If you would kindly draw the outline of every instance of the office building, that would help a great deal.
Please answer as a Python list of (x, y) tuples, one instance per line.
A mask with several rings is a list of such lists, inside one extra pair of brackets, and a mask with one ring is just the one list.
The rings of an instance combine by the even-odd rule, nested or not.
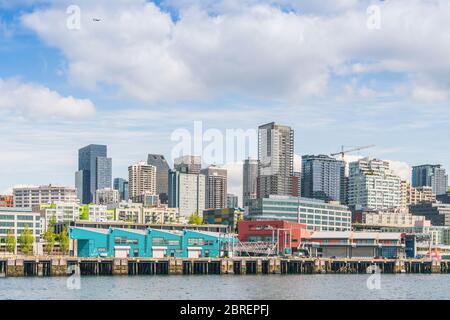
[(41, 218), (39, 212), (33, 212), (31, 208), (0, 207), (0, 250), (4, 251), (6, 246), (5, 242), (8, 232), (12, 231), (17, 240), (17, 246), (20, 247), (19, 243), (18, 238), (26, 227), (31, 231), (35, 239), (34, 251), (36, 252), (36, 243), (40, 241), (41, 229)]
[(205, 188), (206, 192), (205, 197), (205, 208), (210, 209), (218, 209), (227, 207), (227, 170), (218, 167), (213, 164), (206, 169), (201, 170), (201, 174), (205, 175), (206, 183)]
[(257, 190), (258, 168), (258, 160), (253, 160), (251, 158), (244, 160), (243, 169), (243, 207), (248, 209), (251, 205), (252, 201), (253, 200), (257, 199)]
[(89, 145), (79, 150), (78, 161), (78, 171), (75, 176), (76, 186), (81, 203), (86, 204), (93, 202), (95, 198), (95, 191), (99, 189), (108, 188), (112, 188), (112, 159), (107, 157), (107, 146), (103, 145)]
[(88, 205), (81, 205), (80, 208), (80, 219), (83, 220), (94, 222), (105, 222), (114, 220), (114, 210), (112, 209), (107, 209), (109, 208), (105, 205), (95, 204), (90, 204)]
[(17, 187), (13, 189), (13, 195), (14, 207), (29, 208), (43, 204), (53, 203), (60, 202), (78, 202), (75, 188), (61, 186), (47, 185), (43, 186), (31, 186)]
[(425, 221), (425, 217), (404, 212), (385, 212), (382, 211), (378, 212), (362, 212), (362, 224), (373, 226), (381, 226), (404, 227), (413, 227), (419, 222)]
[(292, 195), (293, 191), (293, 169), (294, 147), (294, 132), (290, 127), (282, 125), (278, 125), (273, 122), (259, 127), (258, 136), (258, 198), (268, 197), (270, 195)]
[(206, 177), (202, 174), (197, 174), (183, 173), (176, 170), (169, 170), (169, 198), (168, 200), (170, 208), (179, 208), (180, 217), (188, 217), (195, 213), (202, 215), (202, 213), (205, 208), (206, 182)]
[(159, 196), (161, 204), (167, 204), (168, 200), (168, 172), (170, 168), (164, 156), (155, 154), (149, 154), (147, 162), (148, 164), (156, 167), (156, 192)]
[(346, 231), (351, 229), (351, 213), (347, 207), (339, 204), (339, 202), (333, 203), (327, 203), (322, 200), (306, 198), (301, 198), (289, 196), (278, 196), (272, 195), (267, 198), (258, 199), (250, 210), (249, 220), (280, 220), (293, 221), (298, 223), (305, 224), (310, 231)]
[(444, 168), (440, 165), (433, 165), (425, 164), (427, 165), (414, 166), (412, 173), (412, 187), (420, 187), (427, 186), (432, 187), (433, 193), (436, 195), (441, 195), (447, 193), (448, 183), (448, 176)]
[(152, 165), (149, 165), (145, 162), (140, 162), (134, 165), (133, 165), (128, 168), (129, 174), (129, 197), (132, 199), (145, 193), (156, 194), (156, 167)]
[(14, 202), (13, 201), (13, 196), (11, 195), (0, 195), (0, 207), (13, 207)]
[(115, 178), (114, 181), (114, 189), (118, 191), (119, 192), (120, 200), (123, 201), (127, 201), (129, 197), (129, 184), (127, 180), (122, 178)]
[(96, 190), (95, 195), (95, 204), (105, 205), (109, 205), (120, 202), (120, 195), (119, 191), (111, 188), (103, 188), (105, 189), (100, 189)]
[(414, 215), (425, 216), (426, 219), (431, 221), (432, 226), (450, 226), (450, 204), (438, 203), (424, 202), (418, 204), (409, 206), (410, 213)]
[(341, 189), (344, 184), (345, 174), (345, 161), (340, 160), (324, 155), (306, 155), (302, 157), (302, 161), (301, 196), (307, 198), (314, 198), (329, 201), (339, 201), (343, 202), (344, 194)]
[(203, 224), (222, 224), (228, 226), (231, 233), (237, 230), (237, 225), (239, 221), (243, 220), (243, 211), (236, 207), (227, 207), (229, 208), (217, 209), (207, 209), (203, 211)]
[(201, 170), (201, 158), (202, 157), (198, 156), (185, 155), (174, 159), (174, 169), (182, 173), (197, 174), (199, 174)]
[(401, 179), (390, 170), (388, 162), (376, 159), (365, 158), (349, 164), (349, 178), (348, 201), (348, 205), (353, 207), (357, 210), (384, 210), (392, 208), (397, 208), (401, 206)]
[(238, 196), (233, 194), (227, 194), (227, 208), (237, 208), (239, 207), (238, 200)]

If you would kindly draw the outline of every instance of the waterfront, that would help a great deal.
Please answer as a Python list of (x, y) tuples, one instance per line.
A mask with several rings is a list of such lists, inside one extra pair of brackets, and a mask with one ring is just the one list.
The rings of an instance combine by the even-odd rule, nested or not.
[(187, 299), (224, 300), (279, 299), (283, 300), (298, 299), (341, 299), (346, 300), (369, 299), (399, 299), (403, 300), (422, 299), (450, 299), (450, 275), (432, 274), (427, 275), (419, 274), (380, 274), (379, 289), (368, 289), (367, 280), (371, 275), (324, 274), (326, 275), (244, 276), (214, 276), (168, 276), (80, 277), (80, 290), (68, 289), (67, 283), (69, 278), (63, 277), (4, 278), (0, 279), (0, 299), (44, 299), (83, 300), (104, 299), (109, 300), (140, 299), (153, 300), (166, 299), (170, 300)]

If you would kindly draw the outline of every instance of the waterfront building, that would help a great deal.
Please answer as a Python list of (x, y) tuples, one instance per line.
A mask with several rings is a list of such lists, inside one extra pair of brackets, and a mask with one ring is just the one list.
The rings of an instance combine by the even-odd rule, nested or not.
[(227, 208), (227, 170), (216, 166), (212, 165), (205, 169), (201, 170), (201, 174), (205, 175), (205, 208), (210, 209)]
[(62, 223), (67, 224), (74, 221), (80, 219), (80, 207), (79, 203), (75, 202), (59, 202), (51, 204), (43, 204), (39, 206), (39, 211), (41, 218), (42, 233), (46, 231), (49, 223), (54, 216), (56, 223)]
[(134, 203), (131, 201), (121, 201), (115, 209), (115, 217), (117, 221), (120, 221), (136, 223), (142, 223), (141, 213), (143, 205), (142, 203)]
[(105, 189), (100, 189), (96, 190), (95, 195), (95, 204), (106, 205), (108, 205), (120, 202), (120, 195), (119, 191), (111, 188), (103, 188)]
[(208, 224), (221, 224), (225, 225), (229, 227), (229, 231), (232, 232), (236, 229), (239, 221), (243, 220), (243, 211), (235, 207), (227, 207), (229, 208), (215, 209), (207, 209), (203, 211), (203, 223)]
[(201, 164), (202, 164), (200, 156), (185, 155), (174, 159), (174, 169), (182, 173), (196, 174), (200, 174), (201, 168)]
[(361, 232), (347, 231), (343, 232), (323, 231), (315, 231), (304, 242), (305, 247), (309, 249), (311, 256), (326, 258), (334, 257), (339, 258), (372, 258), (377, 257), (396, 258), (405, 256), (405, 235), (401, 233), (379, 232)]
[(401, 206), (401, 179), (392, 172), (389, 167), (389, 162), (376, 159), (365, 158), (349, 164), (349, 179), (348, 204), (358, 210), (382, 210), (399, 207)]
[[(280, 220), (266, 220), (262, 221), (240, 221), (238, 227), (238, 237), (241, 242), (246, 242), (267, 243), (275, 245), (279, 252), (286, 252), (287, 248), (291, 253), (301, 246), (301, 239), (310, 237), (310, 233), (307, 229), (306, 225), (290, 221)], [(270, 248), (270, 244), (266, 247)]]
[(147, 192), (151, 194), (156, 194), (156, 167), (152, 165), (148, 165), (146, 162), (140, 162), (134, 165), (133, 165), (128, 168), (129, 174), (129, 197), (132, 199), (143, 194)]
[(425, 221), (425, 216), (413, 215), (409, 213), (405, 212), (385, 212), (382, 211), (378, 212), (362, 212), (362, 219), (361, 223), (371, 226), (386, 226), (409, 227), (413, 227), (419, 222)]
[(13, 207), (13, 196), (11, 195), (0, 195), (0, 207)]
[(103, 145), (96, 145), (92, 144), (80, 149), (79, 148), (78, 163), (78, 170), (75, 177), (76, 187), (79, 199), (80, 199), (82, 204), (87, 204), (93, 202), (95, 198), (95, 190), (106, 188), (111, 188), (112, 184), (112, 159), (107, 157), (107, 146)]
[(418, 204), (409, 206), (410, 213), (414, 215), (425, 216), (426, 219), (431, 221), (432, 226), (450, 226), (450, 204), (438, 203), (424, 202)]
[(140, 223), (147, 224), (162, 224), (179, 223), (179, 215), (178, 208), (169, 208), (168, 205), (161, 205), (155, 206), (150, 207), (144, 206), (142, 208), (142, 217)]
[(148, 157), (147, 163), (155, 167), (156, 169), (156, 192), (159, 196), (161, 204), (167, 204), (168, 200), (168, 173), (170, 168), (164, 156), (155, 154), (149, 154)]
[(313, 198), (325, 200), (338, 201), (345, 202), (344, 197), (344, 193), (340, 191), (344, 184), (345, 172), (345, 161), (335, 159), (326, 155), (306, 155), (302, 157), (302, 176), (301, 181), (302, 185), (301, 190), (301, 196), (307, 198)]
[(105, 222), (109, 221), (114, 220), (114, 210), (109, 209), (106, 205), (93, 204), (90, 204), (86, 205), (81, 205), (80, 208), (80, 218), (81, 220), (85, 220), (93, 222)]
[(102, 229), (70, 227), (70, 238), (74, 240), (74, 246), (77, 257), (114, 257), (118, 258), (135, 257), (162, 258), (168, 257), (189, 258), (212, 257), (222, 257), (226, 255), (233, 242), (236, 241), (235, 236), (230, 234), (226, 236), (222, 234), (218, 233), (195, 230), (171, 231), (167, 230), (153, 229), (138, 230), (114, 228), (106, 229)]
[(114, 181), (114, 189), (118, 191), (120, 196), (120, 201), (128, 201), (129, 197), (129, 184), (127, 180), (122, 178), (115, 178)]
[(444, 168), (440, 165), (431, 165), (428, 164), (424, 165), (414, 166), (412, 170), (412, 187), (418, 187), (427, 186), (432, 187), (433, 193), (436, 195), (441, 195), (447, 193), (448, 183), (448, 176)]
[(35, 206), (39, 206), (40, 204), (62, 202), (78, 202), (75, 188), (66, 187), (62, 186), (48, 185), (42, 186), (31, 186), (17, 187), (13, 189), (13, 195), (14, 207), (27, 208), (31, 208)]
[(35, 239), (34, 250), (36, 253), (38, 248), (36, 244), (40, 241), (41, 231), (41, 218), (39, 212), (33, 212), (31, 208), (5, 207), (0, 207), (0, 252), (6, 250), (6, 243), (5, 243), (8, 232), (12, 231), (17, 240), (18, 251), (20, 251), (20, 245), (18, 239), (25, 228), (28, 227), (32, 233)]
[(293, 191), (293, 169), (294, 147), (294, 132), (290, 127), (276, 124), (272, 122), (259, 127), (258, 136), (258, 177), (257, 184), (258, 188), (257, 197), (260, 198), (268, 197), (270, 195), (292, 195)]
[(257, 190), (258, 168), (258, 160), (254, 160), (250, 158), (244, 161), (243, 168), (243, 207), (246, 208), (247, 213), (250, 206), (253, 200), (257, 199)]
[(328, 203), (322, 200), (288, 196), (278, 196), (272, 195), (267, 198), (259, 199), (255, 202), (255, 206), (251, 208), (248, 220), (285, 220), (305, 224), (310, 231), (346, 231), (351, 229), (351, 213), (347, 206), (341, 205), (337, 202), (332, 202)]
[(227, 194), (227, 208), (238, 208), (239, 206), (238, 202), (239, 202), (238, 196), (233, 194)]
[(174, 170), (169, 170), (169, 208), (179, 208), (179, 212), (181, 217), (188, 217), (194, 213), (201, 215), (205, 207), (206, 183), (205, 175), (201, 174), (182, 173), (182, 172)]

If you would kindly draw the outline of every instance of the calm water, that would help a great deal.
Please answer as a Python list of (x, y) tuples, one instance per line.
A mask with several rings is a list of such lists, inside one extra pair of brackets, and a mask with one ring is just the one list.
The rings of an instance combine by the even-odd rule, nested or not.
[(379, 289), (368, 289), (367, 282), (369, 275), (290, 275), (282, 276), (278, 275), (264, 276), (169, 276), (82, 277), (79, 282), (80, 290), (70, 290), (67, 286), (67, 278), (0, 278), (0, 299), (136, 299), (217, 299), (221, 300), (234, 299), (450, 299), (450, 275), (438, 275), (380, 275)]

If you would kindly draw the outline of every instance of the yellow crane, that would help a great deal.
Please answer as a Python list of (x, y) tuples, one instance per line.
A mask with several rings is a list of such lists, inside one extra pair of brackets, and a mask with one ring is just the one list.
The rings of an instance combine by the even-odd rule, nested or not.
[(342, 160), (344, 160), (344, 158), (345, 154), (349, 153), (366, 149), (375, 147), (375, 145), (367, 145), (369, 146), (356, 147), (351, 149), (345, 150), (345, 146), (343, 146), (341, 147), (341, 151), (337, 153), (332, 153), (331, 156), (334, 156), (341, 155)]

